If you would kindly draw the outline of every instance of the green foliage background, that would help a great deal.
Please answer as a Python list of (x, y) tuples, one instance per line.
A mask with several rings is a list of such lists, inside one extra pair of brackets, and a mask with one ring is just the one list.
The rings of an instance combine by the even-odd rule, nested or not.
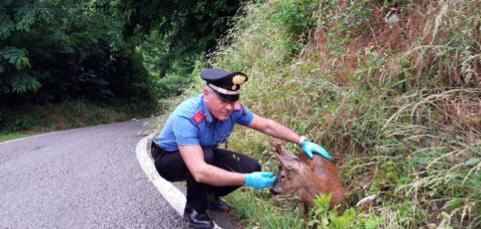
[[(42, 111), (29, 109), (55, 104), (58, 109), (64, 109), (71, 106), (92, 106), (87, 111), (87, 115), (97, 116), (92, 111), (99, 107), (106, 108), (106, 112), (118, 117), (143, 116), (156, 112), (159, 107), (159, 100), (180, 94), (187, 85), (192, 82), (192, 72), (195, 60), (204, 58), (205, 53), (216, 46), (216, 41), (228, 27), (229, 18), (236, 12), (239, 5), (239, 1), (137, 1), (121, 0), (117, 1), (97, 0), (67, 1), (49, 0), (6, 0), (0, 2), (0, 132), (4, 132), (33, 129), (42, 126), (41, 122), (56, 122), (56, 116), (47, 114), (41, 118), (34, 114)], [(99, 118), (98, 122), (119, 120)], [(67, 124), (63, 126), (77, 126), (74, 124)]]
[(150, 97), (149, 76), (142, 66), (142, 59), (134, 50), (134, 45), (119, 39), (119, 29), (116, 21), (96, 9), (97, 5), (88, 2), (76, 3), (53, 1), (2, 1), (1, 12), (0, 36), (2, 40), (0, 52), (1, 94), (1, 104), (58, 102), (70, 98), (85, 98), (91, 100), (123, 99), (136, 97), (144, 99)]

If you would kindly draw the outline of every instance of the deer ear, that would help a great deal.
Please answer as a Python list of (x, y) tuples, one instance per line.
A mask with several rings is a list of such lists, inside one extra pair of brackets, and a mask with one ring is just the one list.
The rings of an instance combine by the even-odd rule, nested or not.
[(290, 152), (284, 148), (281, 141), (276, 141), (276, 152), (279, 158), (281, 158), (289, 160), (293, 160), (297, 159), (297, 156)]
[(279, 159), (283, 167), (284, 167), (287, 169), (297, 169), (299, 165), (299, 159), (293, 154), (284, 148), (281, 141), (276, 141), (276, 155)]

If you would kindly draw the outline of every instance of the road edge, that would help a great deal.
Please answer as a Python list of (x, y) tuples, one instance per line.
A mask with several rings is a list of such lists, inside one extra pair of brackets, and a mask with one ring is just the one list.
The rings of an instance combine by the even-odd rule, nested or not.
[[(149, 152), (148, 143), (154, 138), (155, 134), (150, 134), (139, 141), (136, 146), (136, 155), (140, 166), (146, 175), (149, 180), (173, 209), (181, 216), (183, 216), (184, 206), (185, 208), (186, 199), (183, 193), (179, 190), (170, 182), (161, 177), (158, 173), (155, 167), (153, 159)], [(223, 229), (216, 224), (214, 228), (219, 229)]]

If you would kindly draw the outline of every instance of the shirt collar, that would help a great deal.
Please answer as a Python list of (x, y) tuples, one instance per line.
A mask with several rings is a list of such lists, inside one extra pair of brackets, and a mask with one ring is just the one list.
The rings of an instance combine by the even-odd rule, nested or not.
[(205, 103), (205, 99), (203, 95), (201, 98), (201, 107), (203, 111), (205, 116), (206, 116), (206, 120), (209, 124), (210, 123), (214, 120), (214, 118), (210, 112), (207, 108), (206, 104)]

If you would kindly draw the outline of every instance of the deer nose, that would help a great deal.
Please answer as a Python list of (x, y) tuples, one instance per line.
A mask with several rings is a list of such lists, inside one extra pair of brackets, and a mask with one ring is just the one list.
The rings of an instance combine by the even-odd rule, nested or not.
[(274, 190), (275, 187), (279, 180), (277, 176), (276, 179), (275, 179), (273, 184), (270, 189), (270, 193), (273, 195), (277, 195), (281, 193), (279, 192)]
[(274, 195), (279, 195), (280, 193), (271, 188), (270, 191), (271, 194)]

